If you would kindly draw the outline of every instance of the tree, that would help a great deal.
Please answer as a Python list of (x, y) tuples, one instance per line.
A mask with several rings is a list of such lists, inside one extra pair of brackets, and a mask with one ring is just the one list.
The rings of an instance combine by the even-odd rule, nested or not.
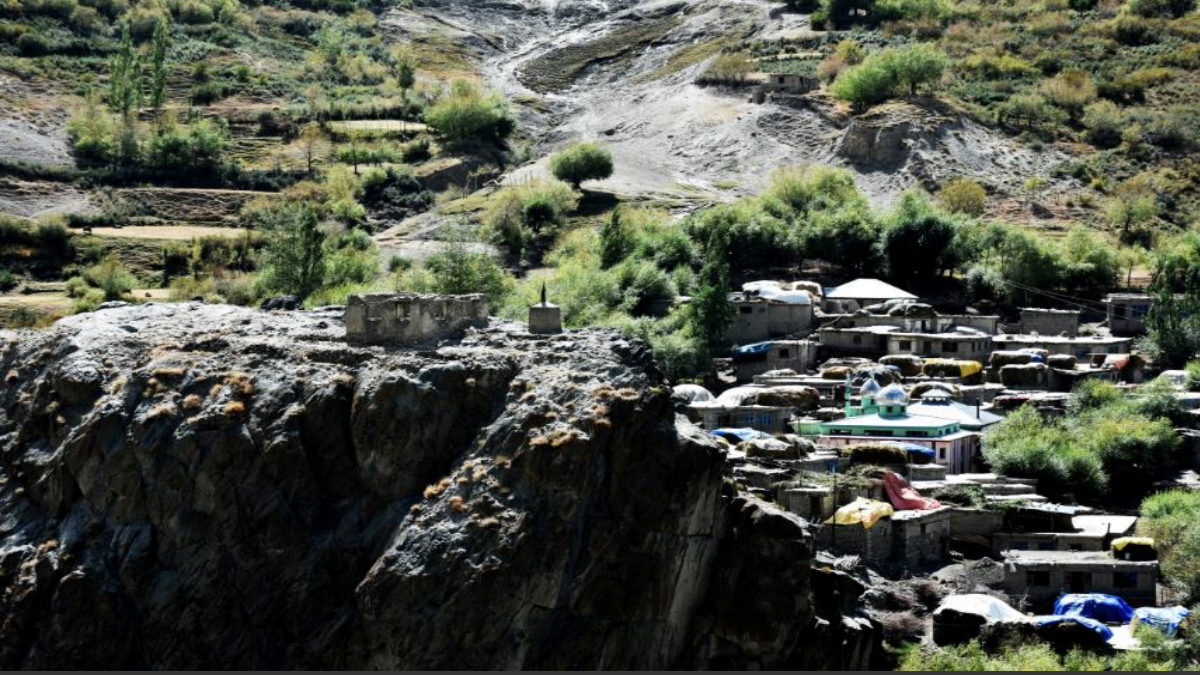
[(843, 71), (834, 82), (832, 90), (834, 95), (851, 103), (856, 111), (860, 112), (895, 95), (898, 90), (905, 90), (911, 95), (916, 95), (920, 85), (941, 79), (947, 62), (946, 55), (931, 46), (923, 43), (906, 47), (885, 49), (868, 56), (860, 65)]
[(599, 234), (600, 240), (600, 264), (602, 269), (608, 269), (620, 263), (632, 252), (635, 242), (622, 216), (621, 209), (617, 208), (612, 214), (610, 218), (602, 227)]
[(134, 48), (129, 26), (127, 22), (122, 22), (121, 27), (122, 36), (120, 48), (111, 61), (108, 104), (113, 111), (122, 115), (129, 115), (140, 103), (142, 95), (140, 58)]
[(953, 268), (956, 264), (954, 243), (958, 226), (951, 218), (940, 212), (920, 193), (910, 191), (903, 195), (882, 235), (881, 246), (890, 276), (901, 283), (910, 283), (920, 287), (933, 277)]
[(317, 210), (310, 203), (303, 201), (283, 201), (256, 212), (257, 228), (264, 232), (267, 245), (262, 254), (262, 284), (270, 291), (293, 295), (301, 299), (307, 298), (323, 286), (326, 272), (326, 236), (320, 227)]
[(1129, 10), (1142, 17), (1149, 18), (1161, 17), (1168, 18), (1179, 18), (1190, 12), (1196, 8), (1196, 0), (1131, 0), (1128, 5)]
[(711, 230), (704, 252), (705, 258), (697, 282), (699, 289), (691, 305), (691, 319), (694, 333), (710, 348), (723, 344), (726, 332), (733, 321), (735, 307), (728, 301), (731, 290), (729, 255), (730, 242), (728, 228), (719, 226)]
[(166, 100), (166, 80), (167, 76), (166, 63), (166, 54), (168, 39), (168, 25), (165, 15), (160, 14), (153, 33), (151, 55), (151, 74), (150, 103), (157, 120), (160, 116)]
[(314, 123), (308, 123), (302, 129), (299, 135), (300, 149), (305, 161), (307, 175), (312, 176), (316, 160), (328, 148), (328, 143), (318, 124)]
[(947, 56), (928, 43), (921, 43), (908, 47), (884, 50), (877, 57), (886, 69), (891, 70), (896, 81), (899, 85), (907, 88), (910, 95), (916, 95), (920, 85), (941, 79), (947, 63)]
[(397, 45), (391, 52), (391, 59), (390, 63), (393, 76), (404, 97), (407, 98), (407, 93), (416, 82), (416, 57), (411, 47), (407, 45)]
[(577, 143), (554, 155), (550, 161), (550, 171), (556, 178), (572, 185), (578, 191), (582, 183), (589, 180), (600, 180), (610, 177), (613, 172), (613, 161), (611, 153), (607, 148), (595, 143)]
[(1053, 77), (1042, 82), (1039, 88), (1041, 94), (1051, 103), (1066, 111), (1072, 121), (1078, 120), (1082, 115), (1086, 106), (1096, 100), (1098, 93), (1098, 89), (1091, 75), (1081, 70), (1066, 70)]

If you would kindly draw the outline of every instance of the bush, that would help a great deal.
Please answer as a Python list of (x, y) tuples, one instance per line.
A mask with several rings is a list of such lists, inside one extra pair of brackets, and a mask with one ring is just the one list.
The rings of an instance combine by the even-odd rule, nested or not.
[(1200, 599), (1200, 493), (1178, 490), (1159, 493), (1149, 497), (1141, 503), (1141, 519), (1138, 526), (1139, 533), (1154, 538), (1159, 555), (1162, 572), (1169, 585), (1192, 603)]
[[(87, 269), (83, 276), (90, 285), (100, 291), (103, 302), (122, 300), (126, 296), (137, 286), (137, 278), (114, 256), (109, 256), (97, 264)], [(86, 291), (83, 298), (88, 299)]]
[(460, 243), (451, 246), (448, 250), (430, 257), (426, 264), (435, 283), (434, 290), (439, 293), (456, 294), (483, 293), (494, 306), (500, 305), (510, 288), (511, 282), (498, 262), (489, 254), (473, 252)]
[(894, 74), (877, 63), (866, 62), (858, 66), (843, 71), (833, 83), (831, 90), (835, 96), (850, 103), (856, 112), (862, 112), (890, 98), (897, 84)]
[(1186, 367), (1186, 372), (1185, 387), (1188, 392), (1200, 392), (1200, 361), (1190, 361)]
[(589, 180), (600, 180), (610, 177), (613, 172), (613, 161), (611, 153), (606, 147), (593, 143), (577, 143), (554, 155), (550, 161), (550, 171), (557, 178), (579, 189), (582, 183)]
[(1130, 11), (1143, 17), (1152, 18), (1158, 17), (1165, 18), (1179, 18), (1192, 11), (1196, 8), (1196, 0), (1130, 0), (1127, 6)]
[(1067, 493), (1073, 493), (1079, 499), (1094, 499), (1104, 494), (1108, 487), (1108, 477), (1099, 458), (1075, 445), (1061, 426), (1043, 420), (1037, 410), (1029, 406), (1024, 406), (1013, 412), (1003, 421), (989, 429), (984, 439), (984, 454), (992, 469), (1001, 475), (1038, 479), (1040, 490), (1053, 498), (1060, 498)]
[(254, 229), (262, 231), (268, 243), (262, 254), (260, 262), (260, 283), (267, 292), (294, 295), (304, 300), (323, 286), (328, 262), (326, 254), (325, 235), (320, 228), (316, 209), (308, 202), (282, 201), (254, 213)]
[(60, 261), (72, 258), (74, 254), (74, 248), (72, 242), (72, 235), (66, 226), (59, 223), (39, 223), (35, 229), (34, 236), (41, 253), (46, 256)]
[(481, 218), (483, 224), (495, 240), (517, 253), (536, 243), (552, 239), (563, 222), (566, 214), (574, 211), (578, 203), (578, 197), (566, 184), (556, 181), (542, 181), (524, 185), (504, 188), (490, 198)]
[(987, 194), (983, 187), (977, 182), (968, 178), (960, 178), (946, 182), (937, 195), (938, 202), (949, 212), (977, 216), (981, 216), (985, 212)]
[(11, 290), (18, 285), (19, 281), (17, 276), (6, 268), (0, 267), (0, 292), (6, 292)]
[(862, 64), (843, 71), (834, 82), (832, 90), (835, 96), (851, 103), (855, 110), (860, 112), (895, 95), (899, 91), (906, 91), (911, 95), (916, 95), (920, 85), (940, 80), (947, 62), (946, 56), (931, 45), (921, 43), (912, 46), (886, 49), (868, 56)]
[(754, 61), (744, 53), (726, 53), (718, 56), (713, 62), (697, 79), (698, 84), (742, 85), (746, 83), (749, 76), (756, 68)]
[(887, 265), (889, 276), (901, 282), (912, 284), (918, 289), (946, 271), (955, 268), (958, 262), (954, 244), (957, 234), (957, 223), (950, 217), (940, 212), (920, 193), (910, 191), (904, 194), (881, 234), (880, 247)]
[(1116, 104), (1106, 100), (1101, 100), (1090, 104), (1085, 107), (1082, 120), (1083, 125), (1087, 128), (1089, 140), (1095, 145), (1102, 148), (1112, 148), (1120, 144), (1127, 119), (1125, 114)]
[(456, 143), (471, 141), (502, 142), (515, 130), (515, 122), (511, 116), (507, 102), (499, 94), (484, 94), (473, 84), (465, 80), (454, 82), (448, 95), (433, 105), (426, 113), (426, 124), (451, 142)]
[(1088, 104), (1096, 100), (1098, 94), (1098, 90), (1094, 81), (1090, 75), (1080, 70), (1068, 70), (1042, 82), (1039, 88), (1041, 94), (1050, 103), (1066, 111), (1071, 119), (1078, 119)]

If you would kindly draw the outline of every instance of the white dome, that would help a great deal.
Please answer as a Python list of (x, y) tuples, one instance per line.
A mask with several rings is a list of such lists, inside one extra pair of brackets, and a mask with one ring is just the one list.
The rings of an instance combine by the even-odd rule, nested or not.
[(897, 384), (892, 384), (882, 389), (876, 397), (878, 403), (886, 405), (905, 405), (909, 402), (909, 398), (903, 387)]
[(873, 396), (877, 396), (881, 390), (880, 385), (873, 379), (868, 379), (861, 387), (858, 394), (863, 397)]

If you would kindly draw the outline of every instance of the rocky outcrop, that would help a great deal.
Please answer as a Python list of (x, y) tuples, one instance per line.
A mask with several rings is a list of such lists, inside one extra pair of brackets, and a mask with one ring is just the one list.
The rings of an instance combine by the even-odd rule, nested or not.
[(848, 604), (814, 591), (810, 533), (800, 519), (733, 489), (725, 479), (724, 451), (712, 439), (674, 414), (670, 393), (645, 346), (609, 331), (579, 331), (551, 337), (532, 336), (516, 325), (498, 323), (427, 351), (347, 346), (340, 311), (277, 312), (190, 304), (113, 307), (61, 321), (48, 331), (0, 334), (0, 643), (0, 668), (511, 668), (862, 667), (870, 665), (877, 632)]

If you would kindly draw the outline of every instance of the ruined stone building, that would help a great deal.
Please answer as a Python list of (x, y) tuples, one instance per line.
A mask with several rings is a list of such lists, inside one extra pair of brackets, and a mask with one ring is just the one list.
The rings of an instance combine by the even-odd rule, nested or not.
[(387, 345), (417, 345), (455, 337), (470, 327), (482, 327), (488, 323), (489, 310), (486, 298), (482, 294), (462, 295), (433, 295), (413, 293), (384, 293), (353, 295), (348, 299), (345, 317), (348, 340), (352, 342)]

